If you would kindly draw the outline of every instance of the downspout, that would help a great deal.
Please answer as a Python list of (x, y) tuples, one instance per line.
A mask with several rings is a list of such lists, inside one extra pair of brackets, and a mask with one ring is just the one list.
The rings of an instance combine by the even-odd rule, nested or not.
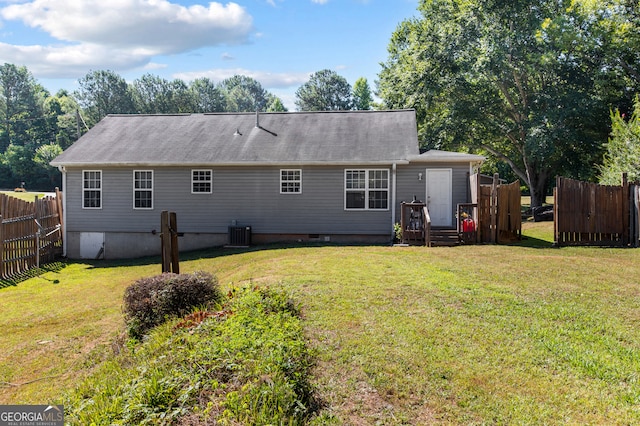
[(392, 200), (392, 205), (391, 236), (393, 242), (394, 234), (394, 228), (396, 221), (396, 174), (397, 164), (394, 162), (392, 165), (392, 192), (391, 196)]
[(62, 205), (63, 213), (62, 217), (63, 229), (63, 233), (62, 237), (63, 241), (63, 257), (67, 257), (67, 204), (66, 190), (67, 178), (67, 174), (66, 169), (63, 165), (58, 167), (62, 174)]

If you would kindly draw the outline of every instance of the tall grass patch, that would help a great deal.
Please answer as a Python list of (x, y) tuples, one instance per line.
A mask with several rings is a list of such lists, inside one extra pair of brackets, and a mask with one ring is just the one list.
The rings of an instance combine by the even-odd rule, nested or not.
[[(158, 423), (211, 424), (217, 422), (232, 424), (303, 424), (309, 417), (313, 406), (312, 389), (308, 381), (308, 371), (311, 365), (311, 357), (306, 345), (297, 307), (284, 292), (268, 289), (244, 288), (230, 293), (230, 297), (220, 311), (191, 316), (185, 321), (173, 320), (152, 330), (144, 342), (131, 346), (124, 354), (105, 363), (96, 374), (86, 380), (65, 402), (66, 418), (72, 424), (154, 424)], [(203, 319), (194, 322), (191, 318)]]

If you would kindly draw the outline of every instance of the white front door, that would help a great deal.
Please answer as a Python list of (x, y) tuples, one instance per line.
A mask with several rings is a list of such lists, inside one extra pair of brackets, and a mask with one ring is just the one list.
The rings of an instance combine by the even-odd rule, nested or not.
[(431, 219), (432, 226), (441, 227), (450, 227), (453, 223), (452, 190), (452, 169), (426, 169), (426, 202)]

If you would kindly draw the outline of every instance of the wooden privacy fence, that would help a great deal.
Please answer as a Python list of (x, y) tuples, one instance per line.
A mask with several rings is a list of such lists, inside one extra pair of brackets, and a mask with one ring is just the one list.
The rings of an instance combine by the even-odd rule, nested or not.
[[(470, 176), (472, 204), (463, 206), (473, 206), (473, 217), (475, 221), (477, 230), (476, 241), (482, 243), (496, 243), (500, 244), (512, 242), (521, 238), (522, 220), (520, 182), (516, 181), (510, 184), (500, 184), (497, 173), (493, 178), (492, 185), (480, 184), (479, 175), (475, 174)], [(459, 212), (458, 221), (460, 223), (461, 214)]]
[(618, 186), (602, 185), (560, 177), (556, 178), (556, 187), (554, 191), (554, 234), (555, 244), (559, 246), (582, 245), (609, 246), (638, 246), (638, 211), (637, 207), (638, 193), (638, 185), (629, 185), (623, 175), (622, 185)]
[(47, 197), (28, 202), (0, 193), (0, 278), (9, 279), (38, 267), (43, 263), (50, 262), (62, 253), (61, 193), (57, 190), (57, 198)]

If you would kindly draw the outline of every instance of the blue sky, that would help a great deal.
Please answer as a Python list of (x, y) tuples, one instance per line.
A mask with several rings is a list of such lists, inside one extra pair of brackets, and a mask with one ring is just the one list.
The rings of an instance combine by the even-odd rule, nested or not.
[(53, 93), (62, 88), (70, 90), (77, 88), (77, 80), (92, 70), (112, 70), (131, 82), (147, 72), (168, 79), (178, 78), (188, 81), (198, 77), (208, 77), (217, 82), (236, 74), (246, 75), (256, 79), (268, 90), (280, 97), (290, 110), (294, 110), (295, 91), (316, 71), (330, 69), (345, 77), (352, 86), (358, 77), (366, 77), (373, 90), (382, 63), (387, 59), (387, 46), (394, 30), (400, 22), (417, 14), (418, 0), (237, 0), (233, 2), (213, 2), (198, 0), (0, 0), (0, 62), (26, 66), (40, 83)]

